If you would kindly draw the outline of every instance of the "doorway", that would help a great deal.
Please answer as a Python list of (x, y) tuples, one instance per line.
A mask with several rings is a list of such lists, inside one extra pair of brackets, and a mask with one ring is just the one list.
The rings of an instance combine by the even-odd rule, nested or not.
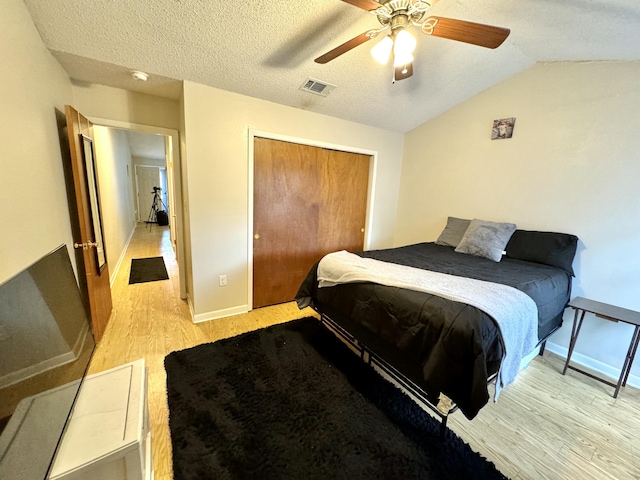
[[(122, 261), (137, 222), (147, 220), (153, 197), (153, 187), (161, 188), (161, 198), (169, 214), (169, 226), (171, 241), (178, 263), (180, 290), (181, 298), (186, 299), (185, 250), (182, 223), (182, 211), (174, 206), (182, 204), (181, 173), (181, 165), (179, 151), (173, 146), (178, 146), (178, 132), (173, 130), (94, 118), (95, 130), (100, 132), (96, 139), (96, 148), (106, 159), (103, 169), (99, 174), (113, 181), (119, 178), (117, 186), (106, 182), (105, 196), (109, 198), (112, 206), (110, 212), (112, 216), (109, 220), (111, 238), (106, 240), (117, 245), (115, 272)], [(136, 171), (143, 168), (147, 171), (155, 172), (155, 180), (146, 194), (148, 198), (139, 204)]]

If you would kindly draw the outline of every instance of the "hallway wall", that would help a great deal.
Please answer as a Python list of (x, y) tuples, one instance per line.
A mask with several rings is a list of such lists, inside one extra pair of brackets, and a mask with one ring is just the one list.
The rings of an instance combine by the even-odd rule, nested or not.
[(126, 132), (122, 130), (98, 126), (94, 126), (94, 139), (100, 195), (101, 211), (103, 223), (105, 246), (111, 279), (115, 278), (120, 260), (136, 225), (135, 214), (135, 202), (132, 192), (131, 186), (133, 178), (133, 163)]

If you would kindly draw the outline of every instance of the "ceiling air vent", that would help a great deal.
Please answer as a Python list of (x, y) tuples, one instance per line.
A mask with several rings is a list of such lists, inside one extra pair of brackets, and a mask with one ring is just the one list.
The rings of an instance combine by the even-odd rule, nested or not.
[(308, 78), (305, 82), (299, 89), (307, 92), (326, 97), (337, 87), (331, 84), (314, 79)]

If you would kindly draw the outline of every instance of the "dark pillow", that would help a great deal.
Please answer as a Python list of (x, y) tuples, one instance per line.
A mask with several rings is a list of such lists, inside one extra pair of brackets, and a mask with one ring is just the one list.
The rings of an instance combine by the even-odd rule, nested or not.
[(454, 247), (458, 246), (470, 224), (471, 220), (452, 217), (448, 217), (446, 227), (435, 242), (436, 244), (441, 245)]
[(560, 268), (574, 276), (572, 265), (576, 251), (578, 238), (574, 235), (561, 233), (516, 230), (510, 239), (506, 247), (506, 256), (510, 258), (518, 259), (552, 266)]

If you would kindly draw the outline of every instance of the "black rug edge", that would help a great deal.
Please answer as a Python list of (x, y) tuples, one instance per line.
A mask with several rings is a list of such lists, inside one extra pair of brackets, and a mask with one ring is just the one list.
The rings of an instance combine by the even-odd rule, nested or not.
[[(363, 382), (367, 381), (369, 375), (395, 395), (407, 399), (409, 403), (422, 417), (427, 419), (430, 438), (439, 442), (445, 447), (450, 447), (454, 449), (465, 448), (469, 449), (470, 454), (485, 462), (490, 472), (478, 472), (478, 478), (484, 478), (487, 473), (494, 473), (499, 477), (508, 480), (507, 476), (496, 466), (494, 462), (481, 453), (472, 448), (470, 444), (463, 439), (447, 426), (445, 439), (439, 438), (440, 421), (432, 414), (420, 406), (414, 399), (395, 383), (386, 378), (372, 366), (361, 360), (351, 348), (331, 330), (320, 321), (317, 317), (307, 316), (241, 333), (212, 342), (206, 342), (183, 349), (173, 351), (166, 355), (163, 361), (163, 365), (168, 379), (167, 362), (171, 358), (206, 345), (216, 344), (222, 342), (237, 342), (242, 336), (255, 335), (264, 330), (270, 331), (281, 328), (295, 328), (295, 325), (307, 322), (313, 322), (320, 327), (319, 331), (329, 335), (334, 338), (353, 359), (358, 371), (368, 372), (368, 375), (355, 375), (355, 379), (346, 374), (345, 376), (353, 387), (384, 413), (394, 423), (393, 415), (394, 405), (391, 396), (381, 401), (376, 401), (357, 386)], [(408, 429), (407, 434), (413, 437), (419, 434), (417, 426), (404, 424), (401, 428)], [(167, 386), (164, 393), (169, 406), (169, 391)], [(439, 458), (445, 463), (450, 463), (451, 459), (444, 457)], [(169, 425), (171, 426), (170, 411), (168, 407)], [(171, 428), (169, 428), (170, 439), (172, 443)], [(322, 352), (318, 352), (322, 357), (326, 358)]]

